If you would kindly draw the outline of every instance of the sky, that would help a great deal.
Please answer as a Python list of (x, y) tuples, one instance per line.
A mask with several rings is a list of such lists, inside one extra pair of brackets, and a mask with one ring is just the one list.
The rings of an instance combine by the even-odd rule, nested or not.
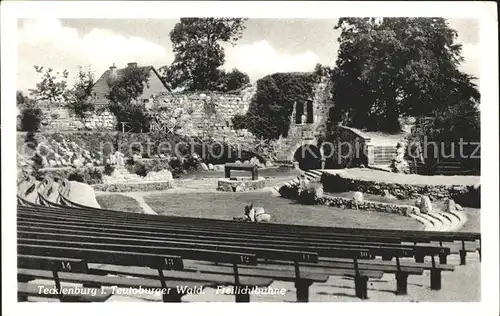
[[(20, 19), (18, 25), (18, 89), (25, 91), (34, 87), (40, 76), (34, 71), (34, 65), (50, 67), (57, 71), (68, 70), (70, 75), (68, 82), (71, 86), (79, 66), (90, 67), (95, 74), (96, 79), (114, 63), (118, 68), (125, 67), (128, 62), (136, 62), (140, 65), (152, 65), (158, 68), (171, 63), (174, 57), (169, 32), (179, 20), (175, 19), (62, 19), (48, 18), (46, 19)], [(333, 28), (337, 19), (249, 19), (242, 37), (235, 46), (225, 46), (226, 58), (224, 68), (228, 70), (235, 68), (248, 73), (252, 82), (266, 75), (278, 72), (312, 71), (316, 63), (333, 66), (335, 62), (338, 48), (337, 38), (341, 33)], [(479, 21), (474, 19), (457, 19), (449, 19), (450, 26), (458, 32), (458, 42), (463, 44), (463, 55), (465, 60), (460, 69), (479, 78)]]

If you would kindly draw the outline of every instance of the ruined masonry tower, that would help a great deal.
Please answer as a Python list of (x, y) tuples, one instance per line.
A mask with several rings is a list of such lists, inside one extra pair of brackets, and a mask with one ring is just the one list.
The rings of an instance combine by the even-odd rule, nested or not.
[(306, 100), (297, 100), (294, 104), (288, 136), (284, 141), (283, 148), (279, 154), (277, 160), (285, 162), (292, 162), (295, 154), (302, 146), (307, 145), (318, 146), (318, 137), (326, 131), (326, 126), (329, 110), (333, 104), (331, 96), (331, 87), (332, 81), (324, 76), (316, 87), (312, 99)]

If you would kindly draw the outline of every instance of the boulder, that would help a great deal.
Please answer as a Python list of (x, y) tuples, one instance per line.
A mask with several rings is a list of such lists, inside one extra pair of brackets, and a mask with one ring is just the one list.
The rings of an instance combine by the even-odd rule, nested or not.
[(455, 212), (457, 210), (455, 201), (452, 199), (448, 199), (446, 202), (446, 212)]
[(84, 165), (89, 168), (94, 166), (94, 164), (92, 163), (88, 163)]
[(214, 169), (214, 165), (211, 163), (209, 163), (208, 166), (208, 170), (213, 171)]
[(431, 212), (432, 212), (433, 208), (432, 203), (429, 197), (427, 196), (421, 196), (419, 200), (418, 206), (420, 210), (421, 213), (425, 214)]
[(235, 162), (236, 164), (240, 164), (243, 163), (239, 160), (236, 160)]
[(54, 160), (49, 160), (49, 163), (50, 167), (56, 167), (57, 166), (57, 162)]
[(244, 163), (245, 164), (250, 164), (250, 161), (249, 160), (245, 160)]
[(398, 199), (387, 190), (385, 190), (383, 191), (384, 195), (383, 195), (387, 200), (392, 201), (396, 200)]
[(459, 204), (455, 204), (455, 207), (457, 211), (462, 211), (463, 209), (463, 207)]
[(204, 171), (208, 171), (209, 169), (207, 165), (203, 162), (200, 163), (200, 168)]
[(363, 202), (364, 198), (364, 196), (362, 192), (356, 191), (358, 192), (354, 192), (353, 197), (353, 201), (357, 202), (355, 203)]
[(266, 161), (265, 163), (265, 167), (272, 167), (273, 165), (271, 161)]

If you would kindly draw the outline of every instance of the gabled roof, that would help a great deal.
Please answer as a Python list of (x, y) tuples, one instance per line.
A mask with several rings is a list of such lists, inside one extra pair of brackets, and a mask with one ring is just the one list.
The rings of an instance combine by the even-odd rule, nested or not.
[[(108, 84), (111, 77), (111, 69), (107, 69), (101, 76), (94, 84), (92, 88), (92, 94), (95, 94), (99, 98), (103, 98), (107, 94), (109, 90), (109, 86)], [(171, 92), (170, 88), (166, 85), (164, 81), (156, 69), (152, 66), (136, 66), (136, 68), (140, 70), (145, 74), (149, 74), (152, 70), (154, 73), (160, 80), (167, 91)], [(117, 78), (122, 77), (124, 73), (127, 68), (122, 68), (120, 69), (116, 69), (116, 74)]]

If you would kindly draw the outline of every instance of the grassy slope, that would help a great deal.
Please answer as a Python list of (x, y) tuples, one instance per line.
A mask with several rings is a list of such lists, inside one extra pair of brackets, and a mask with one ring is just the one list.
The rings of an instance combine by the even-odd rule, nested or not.
[(125, 212), (138, 213), (142, 213), (142, 208), (135, 199), (127, 196), (116, 194), (110, 195), (100, 195), (96, 197), (97, 200), (101, 207), (105, 209), (117, 210)]
[(248, 203), (253, 202), (255, 206), (262, 206), (272, 217), (272, 222), (280, 223), (325, 226), (356, 227), (399, 229), (423, 229), (420, 224), (412, 218), (389, 214), (336, 208), (324, 206), (297, 204), (289, 200), (273, 196), (270, 192), (251, 192), (247, 193), (171, 193), (146, 196), (145, 200), (148, 205), (159, 214), (192, 217), (203, 217), (230, 220), (234, 217), (243, 216), (243, 207)]

